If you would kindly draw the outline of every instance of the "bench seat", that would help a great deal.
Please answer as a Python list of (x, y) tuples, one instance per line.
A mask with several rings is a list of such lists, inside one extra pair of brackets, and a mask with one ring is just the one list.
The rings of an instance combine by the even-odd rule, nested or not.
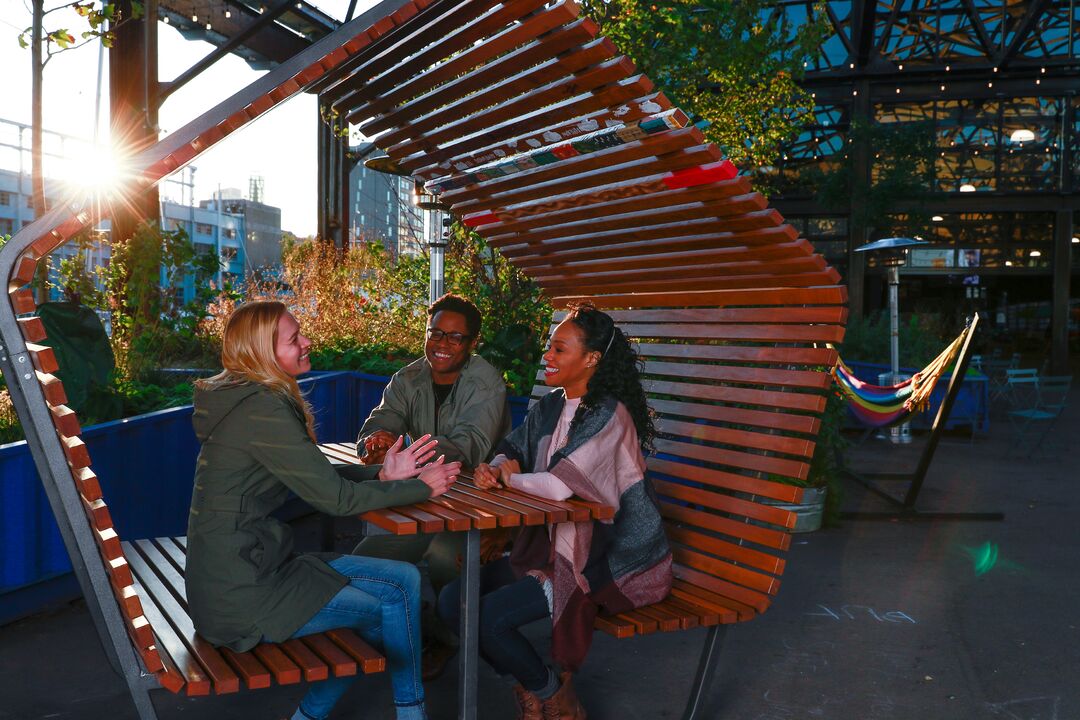
[(349, 629), (337, 629), (279, 643), (261, 643), (250, 651), (239, 654), (227, 648), (217, 648), (196, 634), (188, 610), (184, 580), (186, 537), (160, 537), (121, 543), (134, 579), (134, 586), (154, 636), (157, 650), (164, 668), (159, 674), (160, 685), (176, 693), (182, 692), (191, 696), (233, 693), (241, 688), (260, 689), (275, 683), (282, 685), (339, 677), (385, 671), (385, 658)]

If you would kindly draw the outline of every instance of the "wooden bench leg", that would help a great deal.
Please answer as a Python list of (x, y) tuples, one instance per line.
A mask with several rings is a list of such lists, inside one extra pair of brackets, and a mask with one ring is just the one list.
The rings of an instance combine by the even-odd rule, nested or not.
[(683, 716), (683, 720), (693, 720), (704, 717), (702, 706), (706, 690), (717, 665), (722, 648), (724, 635), (727, 629), (727, 625), (718, 625), (709, 629), (700, 658), (696, 675)]

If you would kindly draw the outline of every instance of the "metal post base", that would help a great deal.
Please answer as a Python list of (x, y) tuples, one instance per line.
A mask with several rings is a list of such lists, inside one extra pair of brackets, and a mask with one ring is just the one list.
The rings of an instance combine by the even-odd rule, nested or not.
[(461, 576), (461, 617), (459, 655), (459, 720), (476, 720), (477, 714), (478, 670), (478, 648), (480, 545), (480, 529), (471, 529), (466, 532), (466, 544)]
[(703, 706), (705, 691), (714, 672), (719, 658), (727, 628), (727, 625), (718, 625), (710, 628), (705, 640), (696, 675), (683, 716), (683, 720), (694, 720), (704, 718)]

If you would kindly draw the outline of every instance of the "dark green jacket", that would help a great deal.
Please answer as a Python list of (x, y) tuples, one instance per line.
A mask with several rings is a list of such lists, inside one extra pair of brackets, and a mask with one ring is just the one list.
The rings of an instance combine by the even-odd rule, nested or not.
[(361, 429), (358, 440), (358, 454), (363, 454), (362, 440), (378, 430), (385, 430), (395, 436), (406, 434), (414, 439), (429, 433), (438, 441), (438, 454), (445, 454), (447, 462), (460, 461), (471, 468), (489, 459), (493, 448), (512, 428), (504, 381), (500, 372), (481, 357), (473, 354), (466, 363), (445, 402), (441, 405), (438, 418), (435, 417), (435, 401), (430, 365), (423, 357), (395, 373), (383, 393), (380, 405), (373, 410)]
[(307, 436), (302, 418), (289, 401), (258, 384), (244, 384), (211, 390), (195, 390), (193, 423), (202, 447), (198, 459), (189, 521), (186, 587), (192, 620), (198, 633), (214, 644), (245, 652), (266, 637), (273, 641), (284, 641), (308, 621), (346, 584), (346, 579), (323, 562), (337, 555), (294, 554), (291, 527), (268, 515), (286, 501), (290, 490), (320, 511), (334, 515), (358, 514), (368, 510), (420, 501), (429, 497), (430, 490), (419, 478), (385, 483), (374, 479), (380, 466), (351, 466), (336, 470)]

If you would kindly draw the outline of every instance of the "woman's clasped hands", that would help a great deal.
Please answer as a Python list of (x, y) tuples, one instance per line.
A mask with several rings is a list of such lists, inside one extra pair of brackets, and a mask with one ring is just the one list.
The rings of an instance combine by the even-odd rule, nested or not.
[(434, 462), (428, 462), (436, 452), (437, 442), (428, 434), (419, 438), (407, 447), (403, 447), (405, 438), (401, 436), (387, 449), (378, 478), (383, 481), (399, 480), (412, 477), (417, 477), (431, 488), (433, 498), (446, 492), (456, 479), (461, 467), (461, 462), (445, 462), (445, 456), (440, 455)]
[(482, 463), (476, 467), (473, 475), (475, 484), (482, 489), (490, 490), (508, 487), (510, 476), (521, 472), (518, 460), (505, 460), (497, 466)]

